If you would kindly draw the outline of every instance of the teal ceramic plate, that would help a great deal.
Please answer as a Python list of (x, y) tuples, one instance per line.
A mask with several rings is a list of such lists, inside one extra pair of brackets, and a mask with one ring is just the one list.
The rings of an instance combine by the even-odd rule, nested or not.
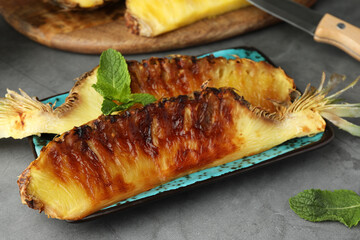
[[(87, 220), (117, 211), (122, 210), (176, 193), (202, 184), (211, 182), (226, 177), (253, 169), (311, 150), (318, 148), (330, 142), (334, 135), (332, 129), (327, 126), (324, 132), (311, 137), (306, 137), (293, 139), (262, 153), (237, 160), (229, 163), (190, 174), (154, 188), (150, 190), (107, 207), (85, 218), (81, 221)], [(266, 56), (259, 51), (253, 48), (246, 48), (242, 47), (240, 48), (220, 50), (212, 53), (215, 57), (222, 56), (226, 58), (234, 58), (237, 56), (241, 58), (248, 58), (257, 61), (266, 61), (271, 62)], [(40, 137), (31, 137), (31, 142), (34, 152), (35, 158), (39, 155), (41, 148), (47, 144), (53, 137), (53, 135), (43, 135)], [(65, 93), (43, 100), (43, 102), (56, 102), (58, 107), (63, 103), (68, 93)]]

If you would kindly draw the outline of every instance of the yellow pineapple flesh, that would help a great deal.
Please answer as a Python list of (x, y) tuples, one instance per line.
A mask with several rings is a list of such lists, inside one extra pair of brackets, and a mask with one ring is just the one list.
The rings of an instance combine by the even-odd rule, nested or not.
[(70, 92), (65, 103), (59, 107), (54, 109), (51, 104), (44, 104), (34, 98), (29, 97), (25, 92), (21, 91), (21, 95), (9, 89), (5, 97), (0, 99), (0, 138), (11, 137), (17, 139), (33, 135), (39, 135), (42, 133), (49, 133), (58, 134), (66, 131), (72, 128), (76, 125), (80, 125), (95, 118), (101, 114), (101, 104), (104, 98), (96, 92), (91, 86), (96, 82), (96, 74), (92, 74), (96, 69), (80, 77)]
[(185, 0), (126, 0), (127, 13), (126, 20), (129, 22), (126, 24), (139, 29), (133, 29), (134, 32), (146, 37), (155, 36), (170, 31), (192, 23), (204, 18), (214, 17), (214, 16), (251, 5), (245, 0), (191, 0), (193, 1)]

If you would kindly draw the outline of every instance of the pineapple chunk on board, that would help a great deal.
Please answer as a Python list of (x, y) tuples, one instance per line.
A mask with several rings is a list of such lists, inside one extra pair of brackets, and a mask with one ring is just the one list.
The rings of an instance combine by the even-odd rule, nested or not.
[(108, 3), (114, 2), (118, 2), (120, 0), (43, 0), (46, 2), (50, 2), (55, 4), (63, 8), (71, 10), (78, 9), (92, 9), (100, 7)]
[(126, 23), (133, 33), (148, 37), (153, 37), (176, 29), (200, 20), (204, 18), (208, 18), (251, 5), (245, 0), (191, 0), (193, 1), (185, 0), (127, 0), (126, 5), (127, 9), (125, 15)]

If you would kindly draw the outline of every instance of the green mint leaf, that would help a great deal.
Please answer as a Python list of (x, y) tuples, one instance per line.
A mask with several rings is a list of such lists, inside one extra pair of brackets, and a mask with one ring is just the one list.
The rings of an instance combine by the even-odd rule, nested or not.
[(114, 113), (113, 109), (115, 109), (115, 108), (120, 105), (118, 105), (112, 101), (108, 99), (104, 99), (103, 101), (101, 110), (103, 114), (108, 115), (112, 113), (113, 111)]
[(124, 104), (118, 105), (114, 108), (113, 107), (113, 111), (111, 112), (122, 111), (127, 110), (129, 108), (136, 103), (134, 102), (129, 102)]
[(145, 106), (146, 105), (152, 103), (156, 101), (156, 99), (153, 95), (149, 94), (141, 93), (137, 93), (135, 94), (131, 94), (130, 99), (135, 103), (140, 103)]
[(103, 114), (108, 115), (112, 113), (112, 112), (125, 110), (127, 109), (136, 103), (140, 103), (146, 105), (155, 101), (156, 101), (155, 97), (149, 94), (132, 94), (130, 86), (131, 82), (131, 79), (126, 62), (123, 56), (117, 51), (112, 49), (108, 49), (101, 54), (99, 67), (97, 73), (97, 83), (92, 85), (97, 92), (105, 98), (102, 104), (102, 109)]
[(105, 84), (101, 82), (98, 81), (97, 83), (92, 85), (93, 88), (101, 95), (105, 98), (110, 99), (118, 99), (120, 98), (119, 94), (117, 90), (111, 86), (105, 83)]
[(314, 222), (325, 221), (329, 220), (332, 221), (338, 221), (344, 224), (349, 228), (357, 225), (360, 220), (360, 196), (353, 191), (349, 190), (339, 190), (331, 191), (315, 189), (306, 190), (289, 199), (289, 203), (291, 208), (297, 215), (306, 220)]
[(97, 72), (97, 83), (93, 85), (96, 91), (98, 91), (103, 97), (112, 99), (116, 99), (123, 103), (131, 93), (130, 84), (131, 80), (126, 61), (120, 53), (113, 49), (108, 49), (101, 54), (99, 68)]
[(134, 105), (134, 102), (125, 103), (125, 104), (118, 105), (112, 101), (107, 99), (104, 99), (101, 110), (102, 110), (103, 114), (108, 115), (109, 115), (114, 112), (126, 110), (127, 109), (133, 105)]

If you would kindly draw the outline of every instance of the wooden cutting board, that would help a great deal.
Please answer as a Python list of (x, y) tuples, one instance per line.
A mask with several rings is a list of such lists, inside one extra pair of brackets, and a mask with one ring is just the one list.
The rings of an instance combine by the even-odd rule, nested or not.
[[(268, 26), (280, 21), (252, 6), (233, 11), (213, 18), (205, 19), (174, 31), (154, 38), (141, 37), (133, 34), (126, 28), (124, 18), (125, 6), (124, 2), (104, 7), (100, 9), (89, 11), (66, 11), (50, 4), (45, 3), (41, 0), (0, 0), (0, 12), (6, 21), (18, 31), (33, 40), (50, 47), (73, 52), (92, 54), (98, 54), (109, 48), (113, 48), (118, 50), (125, 54), (144, 53), (174, 49), (203, 44), (231, 37)], [(307, 6), (313, 5), (317, 0), (295, 0), (298, 2)]]

